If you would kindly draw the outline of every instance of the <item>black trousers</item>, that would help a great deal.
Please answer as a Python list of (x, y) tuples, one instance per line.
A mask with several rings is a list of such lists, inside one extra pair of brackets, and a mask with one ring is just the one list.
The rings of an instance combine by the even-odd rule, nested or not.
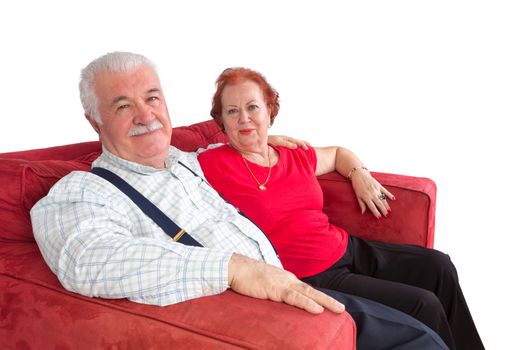
[(314, 276), (302, 279), (313, 286), (330, 289), (372, 300), (401, 311), (419, 320), (435, 331), (451, 349), (484, 349), (459, 284), (456, 270), (448, 255), (433, 249), (422, 248), (418, 246), (369, 241), (350, 236), (346, 254), (329, 269)]
[(401, 350), (446, 350), (448, 348), (439, 336), (432, 330), (421, 322), (404, 313), (389, 307), (367, 299), (321, 288), (318, 289), (333, 297), (345, 305), (346, 311), (351, 314), (356, 324), (357, 331), (356, 338), (357, 350), (390, 350), (394, 349)]

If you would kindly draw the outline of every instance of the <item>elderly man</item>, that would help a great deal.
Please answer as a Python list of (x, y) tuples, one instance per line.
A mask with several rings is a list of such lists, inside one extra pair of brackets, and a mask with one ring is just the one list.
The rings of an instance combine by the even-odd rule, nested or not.
[[(57, 183), (45, 198), (38, 202), (31, 211), (34, 233), (44, 258), (66, 289), (85, 295), (109, 298), (126, 298), (141, 303), (165, 305), (222, 292), (229, 288), (244, 295), (288, 303), (312, 313), (320, 313), (326, 308), (334, 312), (344, 312), (344, 305), (322, 292), (307, 285), (282, 268), (277, 255), (264, 233), (227, 203), (205, 182), (195, 154), (182, 152), (170, 145), (172, 126), (158, 76), (151, 62), (141, 55), (117, 52), (102, 56), (90, 63), (81, 73), (80, 94), (86, 117), (98, 134), (103, 146), (102, 155), (93, 163), (93, 167), (106, 169), (117, 175), (150, 201), (174, 222), (187, 231), (199, 246), (186, 245), (174, 241), (124, 193), (112, 183), (91, 172), (73, 172)], [(334, 293), (355, 317), (360, 330), (359, 339), (379, 343), (370, 348), (386, 348), (394, 341), (416, 348), (421, 346), (421, 339), (425, 339), (427, 348), (446, 348), (438, 337), (425, 326), (403, 314), (366, 300)], [(385, 343), (378, 325), (386, 323), (395, 330), (389, 343)]]

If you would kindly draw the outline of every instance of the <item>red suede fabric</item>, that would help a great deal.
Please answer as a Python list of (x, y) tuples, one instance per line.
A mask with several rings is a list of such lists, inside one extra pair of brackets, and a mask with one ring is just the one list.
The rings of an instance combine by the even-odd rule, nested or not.
[[(355, 349), (355, 322), (346, 314), (338, 315), (328, 312), (315, 316), (283, 304), (245, 297), (229, 291), (217, 296), (202, 298), (166, 307), (137, 304), (126, 300), (110, 300), (85, 297), (65, 291), (43, 260), (32, 236), (28, 210), (59, 178), (76, 169), (88, 169), (91, 162), (100, 152), (100, 142), (88, 142), (42, 149), (0, 154), (0, 304), (0, 347), (16, 349), (147, 349), (182, 348), (205, 349)], [(432, 244), (435, 202), (435, 185), (427, 179), (381, 174), (375, 174), (399, 199), (392, 204), (393, 212), (389, 218), (379, 222), (368, 214), (360, 216), (350, 184), (337, 174), (328, 174), (319, 179), (324, 191), (325, 210), (334, 222), (354, 233), (365, 237), (415, 243), (428, 246)], [(174, 128), (172, 144), (186, 151), (193, 151), (210, 143), (224, 142), (226, 139), (213, 120), (186, 127)]]
[(123, 299), (113, 300), (85, 297), (65, 291), (43, 260), (36, 245), (32, 243), (13, 243), (0, 246), (0, 303), (2, 307), (2, 318), (0, 322), (0, 337), (4, 339), (3, 346), (10, 348), (32, 348), (37, 349), (58, 347), (66, 349), (85, 349), (104, 348), (141, 349), (174, 347), (193, 348), (219, 348), (278, 349), (285, 347), (289, 349), (310, 349), (337, 347), (341, 344), (353, 344), (355, 335), (355, 325), (348, 314), (337, 315), (329, 312), (318, 315), (308, 314), (301, 310), (279, 303), (245, 297), (232, 292), (227, 292), (217, 296), (203, 298), (166, 307), (160, 307), (135, 303)]
[(0, 241), (34, 241), (29, 215), (29, 211), (36, 202), (48, 193), (49, 189), (60, 179), (74, 170), (89, 170), (91, 162), (97, 157), (99, 153), (91, 153), (76, 160), (65, 161), (58, 160), (29, 161), (21, 159), (4, 159), (0, 161), (0, 181), (3, 185), (0, 190), (0, 209), (2, 213), (0, 217)]
[(222, 132), (213, 120), (199, 123), (188, 126), (179, 127), (173, 129), (171, 144), (183, 151), (192, 152), (196, 151), (199, 148), (206, 148), (209, 144), (220, 143), (227, 143), (227, 136)]
[(388, 202), (392, 210), (387, 218), (376, 219), (368, 210), (361, 216), (359, 206), (350, 182), (342, 176), (335, 172), (318, 177), (324, 194), (325, 203), (323, 209), (330, 218), (331, 222), (345, 229), (352, 235), (371, 240), (377, 240), (400, 243), (414, 244), (432, 248), (434, 241), (435, 216), (436, 184), (430, 179), (373, 172), (373, 176), (381, 183), (395, 196), (397, 200)]

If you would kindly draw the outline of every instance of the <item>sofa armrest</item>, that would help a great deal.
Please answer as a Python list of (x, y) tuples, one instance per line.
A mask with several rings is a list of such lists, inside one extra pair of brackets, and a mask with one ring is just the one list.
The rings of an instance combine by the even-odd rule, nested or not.
[(389, 201), (392, 211), (387, 218), (376, 219), (368, 210), (362, 215), (354, 192), (351, 184), (347, 179), (335, 172), (318, 177), (324, 194), (324, 210), (332, 223), (343, 228), (352, 235), (371, 240), (378, 240), (399, 243), (415, 244), (429, 248), (433, 248), (435, 220), (436, 186), (432, 179), (418, 177), (381, 173), (371, 173), (375, 178), (396, 197), (396, 201)]
[(90, 298), (66, 291), (44, 261), (35, 242), (18, 243), (11, 242), (0, 245), (0, 309), (2, 313), (0, 320), (0, 337), (3, 341), (1, 348), (53, 349), (58, 348), (85, 349), (113, 348), (132, 349), (340, 349), (355, 349), (356, 326), (349, 313), (337, 314), (328, 311), (314, 315), (300, 309), (280, 303), (247, 297), (228, 290), (222, 294), (195, 299), (164, 307), (135, 303), (125, 299)]

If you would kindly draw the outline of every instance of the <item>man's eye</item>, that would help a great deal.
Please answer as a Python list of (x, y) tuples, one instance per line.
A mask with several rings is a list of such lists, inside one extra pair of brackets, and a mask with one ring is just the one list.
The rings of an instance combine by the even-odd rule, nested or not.
[(150, 101), (155, 101), (160, 99), (156, 96), (152, 96), (147, 99)]
[(124, 104), (119, 106), (116, 108), (119, 110), (121, 110), (129, 108), (130, 105), (128, 104)]

